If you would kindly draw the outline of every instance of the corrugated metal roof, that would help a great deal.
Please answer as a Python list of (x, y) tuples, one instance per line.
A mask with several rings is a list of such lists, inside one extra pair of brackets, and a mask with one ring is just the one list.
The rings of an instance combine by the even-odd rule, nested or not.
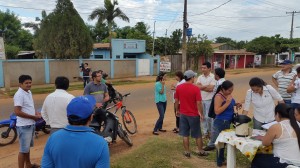
[(108, 48), (109, 50), (110, 46), (110, 43), (94, 43), (93, 46), (93, 48)]

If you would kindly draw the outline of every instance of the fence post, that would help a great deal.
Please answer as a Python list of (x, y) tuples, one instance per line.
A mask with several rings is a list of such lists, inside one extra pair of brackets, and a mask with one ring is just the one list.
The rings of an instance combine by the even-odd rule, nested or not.
[(50, 83), (50, 71), (49, 64), (49, 60), (46, 58), (44, 61), (45, 67), (44, 65), (45, 69), (45, 83), (48, 84)]
[(114, 61), (116, 60), (112, 59), (110, 61), (110, 76), (112, 80), (114, 77)]
[(4, 73), (3, 64), (3, 60), (0, 60), (0, 87), (4, 87), (4, 74), (3, 71)]
[(139, 61), (140, 60), (136, 59), (136, 77), (140, 76), (139, 75)]
[(154, 72), (154, 59), (152, 58), (150, 58), (150, 75), (153, 76)]

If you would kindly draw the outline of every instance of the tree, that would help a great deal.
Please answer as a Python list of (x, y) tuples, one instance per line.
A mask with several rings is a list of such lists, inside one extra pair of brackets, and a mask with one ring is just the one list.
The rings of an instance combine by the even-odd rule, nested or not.
[(171, 36), (170, 37), (170, 46), (168, 46), (169, 50), (170, 50), (170, 54), (174, 55), (174, 54), (178, 53), (179, 49), (181, 48), (181, 44), (182, 30), (180, 29), (175, 29), (177, 30), (173, 31)]
[(215, 39), (215, 43), (226, 43), (233, 42), (235, 41), (230, 38), (226, 37), (220, 37), (222, 36), (218, 37)]
[(189, 41), (187, 47), (187, 53), (189, 58), (193, 58), (194, 62), (194, 70), (198, 70), (199, 59), (202, 55), (204, 58), (206, 62), (210, 56), (211, 56), (213, 52), (213, 48), (211, 46), (211, 40), (210, 42), (205, 34), (201, 35), (198, 35), (198, 37), (192, 37)]
[(33, 37), (31, 33), (29, 31), (22, 29), (21, 21), (19, 19), (14, 13), (8, 10), (5, 12), (0, 11), (0, 31), (2, 36), (3, 34), (4, 38), (5, 45), (6, 57), (9, 59), (15, 59), (17, 54), (21, 50), (31, 50), (33, 49), (32, 44)]
[(269, 53), (275, 53), (276, 51), (274, 42), (272, 38), (264, 36), (259, 36), (261, 37), (256, 38), (249, 42), (246, 46), (247, 51), (253, 52), (258, 54), (265, 55)]
[(34, 44), (35, 49), (51, 58), (61, 59), (65, 59), (78, 58), (81, 56), (85, 58), (89, 58), (92, 48), (93, 42), (88, 29), (84, 22), (74, 7), (72, 2), (69, 0), (58, 0), (56, 7), (53, 12), (44, 18), (41, 22), (41, 26), (36, 40)]
[(106, 22), (108, 26), (109, 39), (111, 42), (111, 37), (112, 27), (115, 22), (114, 21), (115, 18), (119, 18), (123, 20), (124, 21), (129, 22), (129, 18), (125, 15), (119, 7), (115, 8), (118, 4), (117, 0), (114, 0), (112, 4), (111, 0), (104, 0), (104, 8), (97, 8), (90, 14), (89, 19), (92, 20), (97, 19), (97, 22), (100, 23)]

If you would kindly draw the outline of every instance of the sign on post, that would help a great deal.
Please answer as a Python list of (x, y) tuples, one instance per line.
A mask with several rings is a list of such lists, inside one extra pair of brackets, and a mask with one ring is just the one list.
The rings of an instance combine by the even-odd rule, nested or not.
[(4, 41), (2, 37), (0, 37), (0, 59), (6, 60), (4, 59), (6, 59), (5, 52)]
[(171, 62), (166, 62), (162, 61), (164, 62), (160, 62), (160, 71), (165, 72), (171, 72)]
[(254, 59), (255, 66), (261, 66), (261, 55), (255, 55), (255, 59), (254, 57), (255, 61)]

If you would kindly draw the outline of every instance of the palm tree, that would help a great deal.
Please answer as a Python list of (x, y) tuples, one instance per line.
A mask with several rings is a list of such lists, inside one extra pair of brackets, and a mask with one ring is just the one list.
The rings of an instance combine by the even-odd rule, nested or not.
[(109, 39), (111, 43), (111, 34), (112, 28), (114, 21), (115, 18), (119, 18), (123, 20), (124, 21), (129, 22), (129, 18), (123, 13), (119, 7), (115, 8), (118, 4), (117, 0), (114, 0), (112, 4), (111, 0), (104, 0), (104, 8), (97, 8), (90, 14), (89, 19), (92, 20), (96, 19), (97, 18), (99, 23), (101, 23), (106, 22), (108, 26), (109, 32)]

